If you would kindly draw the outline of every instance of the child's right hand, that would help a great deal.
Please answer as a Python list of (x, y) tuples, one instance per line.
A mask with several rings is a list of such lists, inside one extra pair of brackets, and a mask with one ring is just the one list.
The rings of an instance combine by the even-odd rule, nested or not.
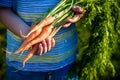
[(47, 38), (41, 42), (39, 43), (38, 44), (38, 48), (37, 55), (41, 55), (45, 53), (46, 53), (46, 52), (51, 50), (51, 48), (55, 46), (55, 39), (50, 37), (48, 38)]
[(30, 51), (25, 57), (22, 62), (23, 63), (23, 67), (27, 61), (34, 55), (39, 55), (39, 56), (45, 53), (46, 53), (46, 52), (51, 50), (51, 48), (55, 46), (55, 42), (54, 38), (48, 37), (50, 38), (47, 38), (41, 42), (36, 44), (31, 47)]

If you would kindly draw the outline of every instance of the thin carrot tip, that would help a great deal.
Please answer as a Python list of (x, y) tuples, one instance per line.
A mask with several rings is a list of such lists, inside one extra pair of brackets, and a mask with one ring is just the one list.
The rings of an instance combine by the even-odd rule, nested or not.
[(23, 35), (22, 31), (20, 29), (20, 36), (24, 38), (27, 38), (28, 36), (29, 35), (24, 36), (26, 35)]

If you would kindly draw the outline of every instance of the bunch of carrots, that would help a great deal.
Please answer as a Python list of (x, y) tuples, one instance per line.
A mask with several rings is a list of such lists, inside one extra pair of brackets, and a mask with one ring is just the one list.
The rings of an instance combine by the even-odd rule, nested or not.
[[(21, 53), (25, 51), (26, 50), (30, 49), (30, 51), (25, 57), (22, 63), (23, 63), (23, 66), (25, 66), (26, 61), (30, 59), (34, 54), (37, 50), (38, 43), (39, 43), (49, 37), (53, 37), (60, 29), (66, 22), (66, 19), (69, 18), (73, 17), (74, 13), (72, 10), (73, 5), (74, 6), (78, 6), (79, 2), (79, 0), (78, 1), (76, 0), (61, 0), (51, 12), (44, 16), (41, 20), (38, 20), (36, 21), (40, 23), (37, 23), (31, 27), (30, 31), (26, 37), (26, 38), (23, 42), (22, 44), (16, 52), (13, 53), (15, 54), (20, 53), (21, 51)], [(82, 17), (85, 11), (84, 9), (82, 12), (81, 10), (81, 15), (80, 13), (81, 17)]]

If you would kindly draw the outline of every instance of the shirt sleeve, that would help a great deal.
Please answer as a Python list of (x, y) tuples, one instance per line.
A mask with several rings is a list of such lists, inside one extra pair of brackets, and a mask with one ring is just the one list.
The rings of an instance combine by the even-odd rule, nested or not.
[(0, 6), (5, 7), (12, 7), (12, 0), (0, 0)]

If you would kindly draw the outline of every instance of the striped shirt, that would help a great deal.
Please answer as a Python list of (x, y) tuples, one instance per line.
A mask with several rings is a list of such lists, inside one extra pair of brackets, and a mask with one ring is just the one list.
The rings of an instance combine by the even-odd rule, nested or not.
[[(55, 47), (54, 47), (49, 51), (41, 56), (34, 55), (30, 60), (28, 60), (23, 70), (26, 71), (46, 71), (55, 70), (61, 68), (62, 68), (67, 65), (70, 64), (76, 60), (77, 46), (77, 34), (74, 23), (70, 27), (66, 28), (62, 28), (54, 37), (56, 41)], [(0, 2), (0, 6), (7, 7), (11, 7), (12, 9), (24, 22), (30, 26), (33, 22), (34, 23), (37, 18), (41, 18), (43, 14), (46, 14), (48, 10), (52, 10), (60, 0), (1, 0)], [(13, 33), (11, 31), (7, 30), (7, 51), (11, 52), (15, 52), (18, 49), (21, 44), (22, 43), (20, 38)], [(6, 54), (6, 61), (7, 65), (14, 67), (17, 69), (21, 68), (22, 64), (23, 63), (21, 63), (24, 58), (29, 51), (30, 50), (27, 50), (19, 57), (20, 54)]]

